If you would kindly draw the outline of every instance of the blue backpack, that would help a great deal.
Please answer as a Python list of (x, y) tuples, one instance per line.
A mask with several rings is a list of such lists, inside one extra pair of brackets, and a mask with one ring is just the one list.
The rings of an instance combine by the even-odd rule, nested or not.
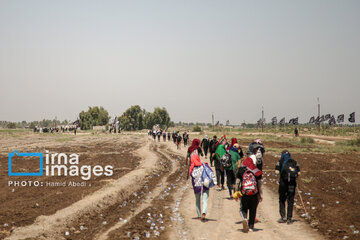
[(207, 185), (207, 183), (210, 185), (206, 186), (204, 187), (211, 188), (215, 186), (214, 179), (216, 179), (214, 172), (207, 166), (203, 163), (203, 170), (201, 178), (202, 183)]

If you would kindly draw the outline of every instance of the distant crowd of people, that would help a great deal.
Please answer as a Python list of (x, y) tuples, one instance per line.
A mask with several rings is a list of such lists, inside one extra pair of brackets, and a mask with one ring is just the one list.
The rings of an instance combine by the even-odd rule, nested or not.
[(109, 133), (121, 133), (121, 128), (119, 127), (115, 127), (117, 126), (110, 125), (109, 128)]
[(161, 139), (162, 136), (164, 142), (169, 141), (172, 139), (174, 143), (177, 147), (177, 149), (180, 149), (181, 147), (181, 143), (183, 142), (185, 148), (188, 145), (189, 137), (188, 133), (186, 131), (181, 135), (182, 134), (178, 131), (174, 131), (171, 133), (170, 131), (166, 132), (165, 130), (160, 129), (156, 129), (154, 130), (150, 130), (148, 133), (148, 135), (153, 137), (154, 141), (158, 140), (159, 143)]
[(51, 127), (41, 127), (35, 126), (34, 128), (34, 132), (39, 133), (56, 133), (61, 132), (65, 133), (66, 132), (70, 132), (74, 131), (75, 135), (76, 134), (77, 126), (73, 125), (71, 125), (69, 126)]

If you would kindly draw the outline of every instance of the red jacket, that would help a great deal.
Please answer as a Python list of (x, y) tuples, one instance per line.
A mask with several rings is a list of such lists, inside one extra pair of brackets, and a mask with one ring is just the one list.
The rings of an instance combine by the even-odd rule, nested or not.
[(262, 171), (257, 168), (255, 164), (254, 164), (252, 159), (249, 157), (247, 157), (242, 164), (243, 165), (249, 168), (254, 173), (256, 177), (258, 177), (262, 175)]

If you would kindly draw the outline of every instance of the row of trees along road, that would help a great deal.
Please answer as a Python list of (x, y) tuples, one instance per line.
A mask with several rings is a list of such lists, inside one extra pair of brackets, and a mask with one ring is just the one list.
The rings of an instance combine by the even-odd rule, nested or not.
[(174, 125), (170, 118), (169, 114), (165, 108), (155, 108), (153, 112), (148, 112), (144, 109), (143, 109), (138, 105), (134, 105), (136, 106), (132, 106), (128, 109), (118, 118), (121, 129), (129, 131), (133, 130), (152, 129), (153, 126), (158, 124), (161, 128), (166, 129)]
[[(158, 124), (161, 128), (166, 129), (174, 125), (174, 123), (170, 121), (170, 116), (165, 108), (155, 108), (153, 112), (148, 112), (144, 109), (142, 109), (138, 104), (129, 108), (117, 119), (119, 122), (119, 126), (124, 130), (129, 131), (133, 130), (152, 129), (153, 126)], [(93, 126), (103, 126), (109, 124), (110, 117), (108, 111), (101, 107), (96, 106), (94, 107), (90, 107), (86, 112), (84, 111), (80, 112), (79, 116), (80, 120), (80, 129), (85, 130), (92, 129)]]

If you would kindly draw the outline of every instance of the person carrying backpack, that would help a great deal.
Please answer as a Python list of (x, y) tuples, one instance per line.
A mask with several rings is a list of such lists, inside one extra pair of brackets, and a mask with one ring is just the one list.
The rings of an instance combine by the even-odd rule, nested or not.
[[(238, 191), (240, 191), (242, 195), (241, 199), (240, 214), (243, 220), (243, 232), (253, 231), (254, 227), (256, 214), (258, 203), (262, 201), (262, 192), (261, 185), (259, 185), (260, 179), (262, 175), (262, 171), (257, 168), (255, 164), (256, 162), (256, 158), (255, 154), (259, 147), (255, 147), (253, 150), (253, 154), (246, 158), (242, 164), (237, 172), (236, 178), (240, 179), (238, 186)], [(248, 211), (249, 213), (249, 219), (248, 216)]]
[[(281, 157), (277, 163), (275, 169), (275, 174), (280, 174), (279, 185), (279, 207), (280, 217), (281, 217), (278, 221), (279, 223), (283, 223), (287, 222), (288, 225), (293, 223), (292, 219), (295, 191), (297, 183), (296, 184), (297, 178), (300, 174), (300, 169), (296, 161), (291, 158), (289, 151), (285, 150), (282, 153)], [(285, 201), (287, 201), (287, 209), (286, 220), (285, 218)]]
[[(206, 220), (207, 209), (207, 205), (209, 194), (209, 188), (215, 186), (216, 179), (214, 174), (210, 167), (209, 167), (207, 163), (202, 163), (198, 154), (193, 154), (190, 160), (191, 162), (189, 170), (189, 174), (192, 178), (192, 183), (194, 191), (196, 202), (196, 209), (198, 217), (201, 221), (205, 222)], [(202, 210), (200, 205), (202, 199)]]
[(162, 133), (163, 137), (163, 141), (166, 142), (166, 133), (165, 129)]
[(199, 139), (195, 139), (192, 141), (192, 145), (188, 148), (186, 160), (186, 164), (188, 167), (188, 163), (191, 163), (187, 160), (190, 160), (192, 156), (193, 155), (195, 154), (200, 156), (204, 156), (204, 155), (200, 146), (200, 141)]
[(167, 138), (169, 142), (170, 141), (170, 137), (171, 135), (169, 131), (167, 134)]
[(216, 150), (217, 136), (216, 135), (212, 137), (214, 138), (210, 141), (209, 145), (210, 159), (211, 168), (212, 166), (213, 168), (214, 156)]
[(173, 131), (172, 136), (173, 141), (176, 146), (177, 139), (177, 136), (175, 132), (176, 131)]
[(236, 138), (233, 138), (231, 139), (232, 143), (233, 144), (231, 144), (229, 149), (236, 144), (237, 144), (238, 153), (240, 156), (241, 159), (244, 155), (243, 151), (238, 142)]
[(205, 160), (207, 158), (207, 154), (209, 146), (209, 140), (207, 135), (206, 134), (204, 138), (201, 142), (201, 145), (199, 145), (203, 148), (205, 156)]
[(162, 134), (162, 131), (161, 130), (157, 130), (158, 143), (159, 141), (160, 143), (160, 138)]
[(231, 146), (228, 152), (228, 153), (231, 157), (230, 159), (231, 161), (227, 164), (229, 165), (224, 166), (225, 171), (227, 180), (227, 185), (230, 197), (230, 199), (233, 199), (232, 191), (233, 189), (235, 193), (235, 186), (236, 180), (235, 176), (234, 169), (236, 169), (236, 164), (240, 159), (239, 148), (240, 148), (238, 144), (236, 143), (232, 146)]
[[(216, 190), (220, 191), (225, 189), (224, 186), (224, 168), (222, 164), (222, 159), (226, 153), (225, 145), (223, 144), (219, 144), (216, 149), (214, 156), (214, 162), (216, 173), (217, 181), (218, 185), (218, 189)], [(221, 183), (221, 187), (220, 185)]]
[(176, 138), (177, 145), (177, 149), (180, 149), (181, 147), (181, 142), (182, 138), (180, 134), (181, 133), (177, 133), (177, 140)]
[(184, 147), (186, 147), (188, 142), (189, 137), (186, 131), (185, 133), (184, 131), (183, 136)]

